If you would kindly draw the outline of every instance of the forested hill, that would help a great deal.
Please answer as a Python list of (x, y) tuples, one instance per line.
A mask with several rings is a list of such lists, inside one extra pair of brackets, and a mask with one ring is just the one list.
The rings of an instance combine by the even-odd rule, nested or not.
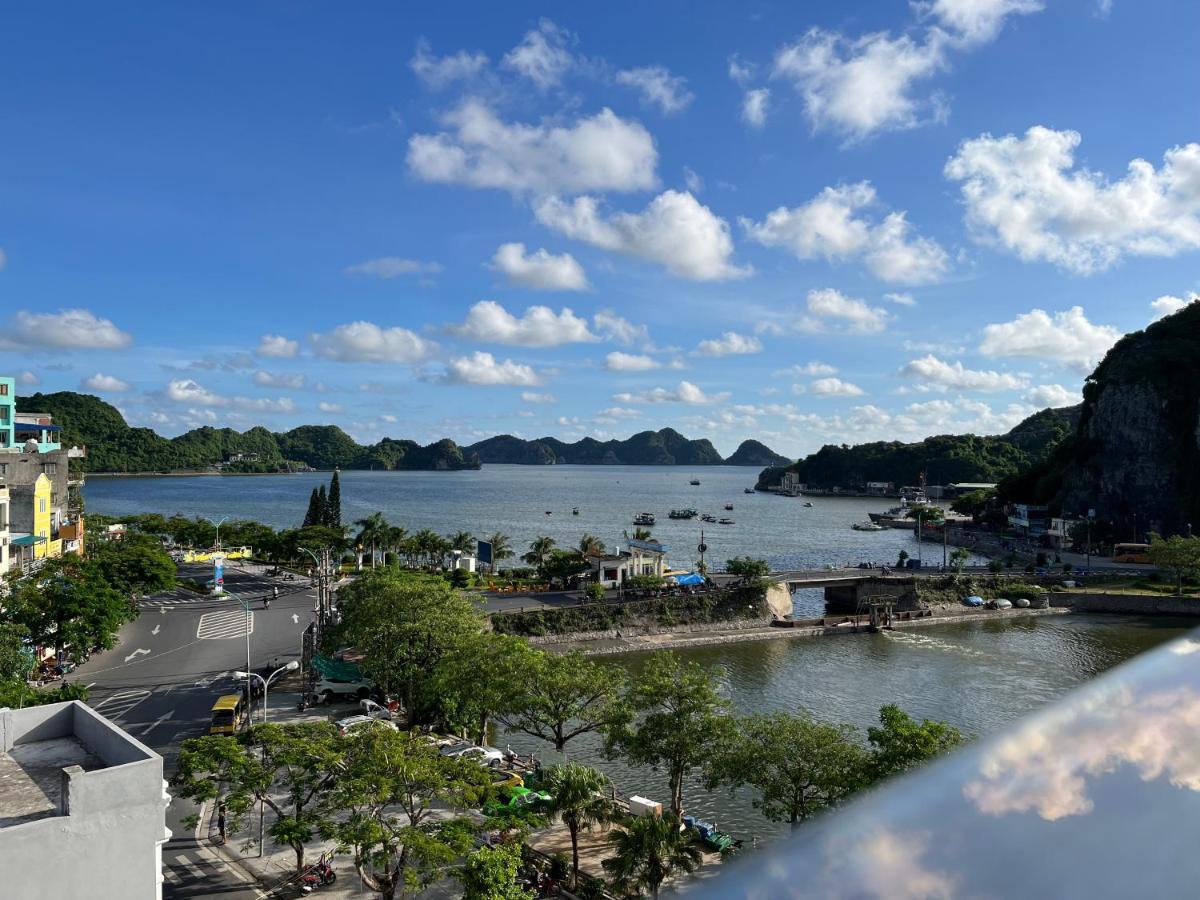
[(303, 426), (278, 434), (259, 426), (240, 433), (230, 428), (201, 427), (168, 439), (148, 428), (131, 428), (117, 409), (96, 396), (66, 391), (18, 398), (18, 410), (48, 412), (63, 429), (63, 445), (86, 445), (89, 453), (84, 463), (86, 471), (124, 473), (205, 470), (239, 455), (253, 458), (227, 466), (227, 471), (276, 472), (290, 463), (325, 469), (430, 469), (443, 470), (478, 468), (480, 460), (447, 438), (425, 447), (413, 441), (385, 438), (373, 445), (362, 446), (335, 425)]
[(570, 464), (683, 465), (696, 466), (719, 465), (748, 465), (761, 466), (774, 461), (788, 461), (757, 441), (745, 441), (729, 459), (724, 459), (708, 439), (688, 439), (669, 427), (656, 431), (643, 431), (623, 440), (599, 441), (589, 437), (569, 443), (550, 437), (527, 440), (508, 435), (502, 435), (483, 440), (464, 449), (469, 453), (477, 453), (483, 463), (535, 465)]
[(999, 436), (949, 435), (933, 436), (917, 443), (877, 442), (853, 446), (827, 445), (817, 452), (787, 467), (769, 467), (759, 475), (758, 487), (762, 489), (779, 484), (785, 471), (798, 471), (800, 482), (818, 488), (856, 488), (872, 481), (891, 482), (898, 486), (916, 484), (921, 473), (925, 473), (929, 484), (943, 484), (965, 482), (998, 482), (1043, 462), (1060, 442), (1074, 431), (1080, 415), (1080, 406), (1042, 410), (1018, 424), (1007, 434)]

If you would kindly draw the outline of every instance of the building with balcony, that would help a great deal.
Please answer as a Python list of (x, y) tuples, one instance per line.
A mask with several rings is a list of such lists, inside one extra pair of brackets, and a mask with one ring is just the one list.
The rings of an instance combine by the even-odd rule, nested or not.
[(165, 810), (169, 802), (161, 757), (80, 701), (18, 709), (0, 709), (0, 858), (6, 861), (0, 893), (6, 897), (91, 898), (101, 900), (162, 900), (162, 846), (172, 835), (165, 825)]
[(10, 540), (9, 511), (10, 497), (8, 489), (0, 483), (0, 579), (8, 572), (10, 561)]

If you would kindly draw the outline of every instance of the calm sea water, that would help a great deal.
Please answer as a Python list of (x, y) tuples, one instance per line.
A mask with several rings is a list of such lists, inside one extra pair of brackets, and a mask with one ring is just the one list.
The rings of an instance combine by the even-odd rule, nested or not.
[[(508, 534), (520, 554), (536, 536), (548, 535), (564, 546), (576, 546), (584, 533), (594, 534), (610, 546), (619, 545), (635, 514), (646, 510), (659, 519), (652, 534), (670, 547), (670, 563), (685, 568), (695, 562), (702, 528), (710, 562), (745, 555), (767, 559), (777, 570), (864, 561), (894, 563), (901, 548), (917, 556), (917, 543), (908, 531), (856, 532), (849, 526), (890, 505), (887, 501), (846, 498), (817, 498), (809, 509), (801, 499), (742, 491), (755, 483), (758, 469), (735, 467), (526, 466), (489, 465), (475, 472), (342, 472), (343, 521), (350, 522), (381, 510), (390, 523), (415, 531), (426, 527), (444, 535), (463, 530), (482, 538), (497, 531)], [(85, 490), (90, 511), (117, 516), (150, 511), (196, 516), (256, 519), (276, 527), (297, 527), (302, 521), (312, 488), (329, 481), (327, 472), (277, 476), (187, 476), (120, 478), (89, 477)], [(734, 519), (734, 526), (667, 519), (669, 510), (689, 506), (701, 512)], [(941, 562), (941, 548), (925, 544), (926, 561)], [(694, 476), (702, 482), (696, 487), (688, 483)]]

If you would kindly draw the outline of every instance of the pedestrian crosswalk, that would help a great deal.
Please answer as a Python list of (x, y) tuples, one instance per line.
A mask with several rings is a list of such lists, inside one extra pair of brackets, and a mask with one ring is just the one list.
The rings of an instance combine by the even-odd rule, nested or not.
[(148, 698), (151, 694), (150, 690), (134, 689), (118, 692), (93, 704), (96, 711), (101, 713), (111, 721), (119, 723), (123, 717), (136, 706)]
[(237, 609), (216, 612), (208, 612), (201, 615), (197, 629), (197, 639), (226, 639), (243, 637), (254, 632), (254, 612)]

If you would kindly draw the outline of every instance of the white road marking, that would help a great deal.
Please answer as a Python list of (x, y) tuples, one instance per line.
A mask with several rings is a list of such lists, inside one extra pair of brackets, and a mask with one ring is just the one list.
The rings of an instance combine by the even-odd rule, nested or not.
[(139, 655), (149, 655), (151, 651), (148, 649), (142, 649), (138, 648), (129, 655), (125, 657), (125, 662), (128, 663)]
[(299, 618), (298, 614), (293, 613), (292, 616), (293, 622), (294, 624), (298, 624), (299, 620)]
[(180, 854), (175, 857), (175, 867), (182, 866), (195, 880), (202, 880), (207, 877), (206, 873), (197, 865), (193, 862), (191, 858), (185, 854)]
[(95, 686), (96, 682), (93, 682), (86, 685), (85, 688), (88, 690)]
[(249, 633), (253, 633), (254, 627), (254, 613), (238, 609), (216, 612), (204, 613), (200, 618), (197, 630), (197, 639), (228, 639), (245, 637)]
[(229, 671), (218, 673), (205, 677), (195, 682), (193, 686), (202, 687), (207, 687), (226, 678), (231, 674)]
[(155, 636), (158, 634), (161, 628), (161, 625), (156, 625), (152, 631), (151, 634)]
[(149, 690), (130, 690), (116, 693), (100, 702), (94, 707), (95, 711), (100, 712), (107, 718), (115, 722), (152, 694)]
[(141, 736), (145, 736), (156, 727), (173, 717), (174, 710), (170, 710), (152, 723), (147, 723), (146, 727), (138, 734)]

